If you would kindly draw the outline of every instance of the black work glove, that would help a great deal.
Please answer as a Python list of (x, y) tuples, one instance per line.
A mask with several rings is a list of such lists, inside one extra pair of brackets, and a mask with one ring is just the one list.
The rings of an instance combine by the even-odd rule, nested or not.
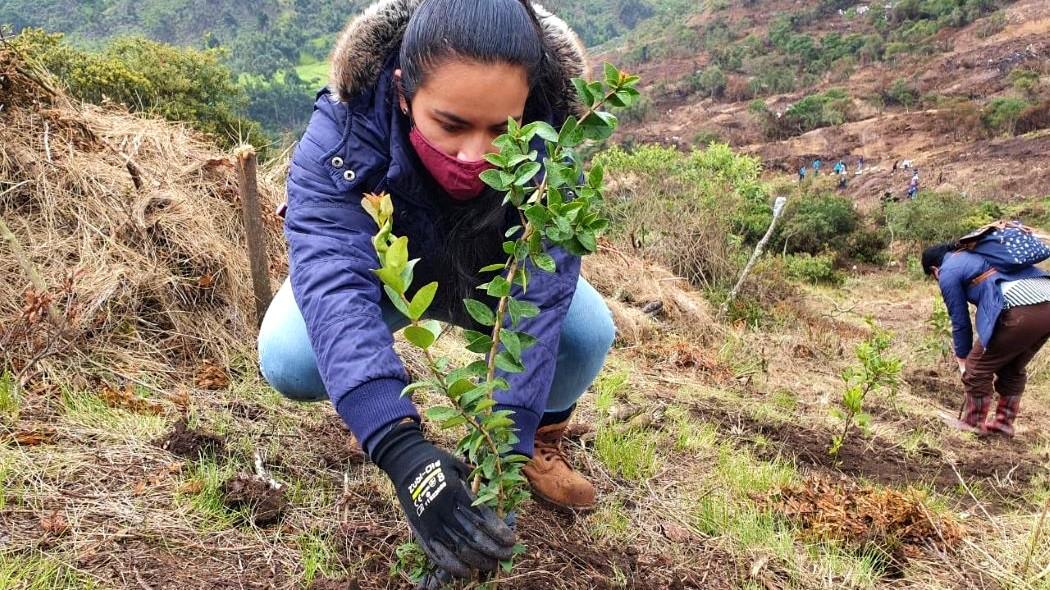
[(512, 557), (516, 535), (490, 508), (471, 506), (474, 500), (465, 481), (470, 471), (463, 462), (425, 440), (416, 423), (398, 423), (373, 448), (372, 459), (390, 478), (413, 532), (433, 564), (454, 577), (466, 578), (471, 576), (471, 570), (496, 571), (500, 561)]
[[(453, 578), (448, 572), (439, 568), (425, 574), (423, 578), (419, 581), (416, 587), (417, 590), (441, 590), (451, 583)], [(516, 512), (510, 512), (505, 516), (504, 521), (512, 531), (516, 531)]]

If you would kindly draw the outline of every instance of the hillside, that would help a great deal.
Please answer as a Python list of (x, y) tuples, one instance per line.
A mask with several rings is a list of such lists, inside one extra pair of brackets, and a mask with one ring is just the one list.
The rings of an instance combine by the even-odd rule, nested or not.
[[(862, 263), (845, 271), (810, 253), (766, 256), (724, 322), (715, 311), (750, 251), (749, 232), (764, 230), (775, 185), (763, 180), (761, 162), (719, 146), (688, 154), (651, 147), (603, 151), (611, 225), (598, 253), (584, 261), (584, 275), (606, 299), (618, 327), (617, 341), (601, 376), (581, 402), (566, 453), (599, 490), (600, 504), (592, 514), (564, 514), (530, 501), (517, 519), (527, 553), (499, 589), (962, 589), (1045, 590), (1050, 587), (1050, 535), (1036, 535), (1040, 512), (1050, 501), (1050, 379), (1045, 352), (1034, 362), (1016, 439), (983, 441), (945, 427), (937, 415), (957, 412), (959, 389), (936, 289), (906, 259), (915, 246), (902, 232), (880, 264)], [(54, 78), (0, 47), (0, 218), (6, 226), (0, 270), (0, 588), (282, 588), (342, 589), (407, 588), (417, 562), (399, 549), (410, 536), (388, 481), (365, 460), (329, 404), (292, 404), (264, 384), (256, 367), (251, 297), (232, 157), (183, 125), (70, 100)], [(851, 430), (838, 457), (827, 454), (831, 439), (842, 432), (843, 372), (862, 366), (865, 347), (904, 369), (864, 400), (868, 426)], [(819, 181), (811, 193), (798, 194), (784, 228), (806, 227), (819, 249), (862, 228), (818, 227), (813, 218), (852, 213), (826, 194)], [(281, 198), (284, 158), (260, 170), (259, 187), (267, 210)], [(278, 218), (266, 214), (273, 282), (287, 274)], [(458, 329), (440, 344), (442, 354), (462, 353)], [(803, 247), (789, 231), (774, 241), (775, 250)], [(420, 363), (398, 342), (410, 371), (419, 376)], [(1039, 202), (1024, 204), (1042, 221), (1050, 212)], [(431, 432), (439, 442), (452, 444), (454, 432)], [(979, 213), (954, 205), (949, 217)]]
[[(923, 189), (959, 191), (980, 198), (1009, 199), (1047, 195), (1050, 190), (1050, 168), (1046, 163), (1050, 98), (1050, 4), (1036, 0), (1009, 2), (996, 12), (990, 4), (962, 26), (906, 13), (905, 2), (880, 6), (762, 0), (741, 5), (706, 3), (703, 9), (663, 31), (652, 31), (605, 46), (597, 58), (630, 65), (647, 83), (651, 101), (644, 111), (627, 113), (626, 142), (656, 142), (683, 147), (721, 140), (761, 157), (770, 171), (790, 175), (819, 157), (830, 166), (841, 157), (850, 167), (848, 194), (869, 208), (886, 192), (901, 195), (909, 176), (890, 174), (894, 162), (909, 159), (921, 170)], [(1040, 124), (1014, 126), (1025, 107)], [(816, 99), (836, 90), (845, 98), (821, 102)], [(864, 174), (855, 178), (853, 173), (859, 157), (865, 158)], [(799, 128), (783, 128), (788, 119)]]

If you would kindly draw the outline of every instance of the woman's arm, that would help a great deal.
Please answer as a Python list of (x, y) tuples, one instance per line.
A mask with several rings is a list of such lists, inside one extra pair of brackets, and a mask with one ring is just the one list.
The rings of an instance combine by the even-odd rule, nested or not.
[(954, 266), (940, 269), (940, 275), (938, 280), (943, 299), (952, 323), (953, 345), (957, 359), (963, 359), (967, 357), (973, 345), (973, 335), (972, 328), (966, 295), (964, 278), (960, 270)]
[(392, 335), (382, 319), (380, 304), (382, 293), (378, 280), (370, 270), (379, 267), (371, 242), (374, 223), (361, 207), (359, 190), (328, 167), (332, 151), (340, 144), (345, 116), (344, 107), (323, 103), (328, 97), (322, 96), (292, 160), (288, 178), (288, 208), (284, 230), (289, 244), (289, 261), (292, 289), (305, 321), (324, 385), (339, 414), (369, 452), (373, 436), (384, 427), (407, 417), (418, 418), (414, 403), (400, 395), (407, 379), (402, 363), (394, 351)]
[[(515, 298), (536, 305), (541, 311), (536, 317), (522, 320), (514, 330), (527, 333), (537, 339), (537, 343), (523, 352), (522, 361), (526, 371), (516, 374), (498, 373), (509, 381), (510, 390), (496, 392), (497, 409), (507, 409), (516, 412), (512, 417), (518, 429), (519, 442), (515, 446), (516, 451), (529, 456), (533, 453), (535, 433), (545, 408), (554, 374), (563, 321), (571, 303), (579, 276), (581, 259), (566, 252), (562, 248), (548, 247), (548, 253), (556, 260), (556, 273), (546, 272), (529, 263), (530, 281), (526, 293), (516, 286), (512, 293)], [(509, 315), (505, 327), (509, 327)]]

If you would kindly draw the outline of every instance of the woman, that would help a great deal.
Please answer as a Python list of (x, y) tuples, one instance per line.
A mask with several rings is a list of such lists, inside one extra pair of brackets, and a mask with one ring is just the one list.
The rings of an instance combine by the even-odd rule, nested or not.
[[(501, 247), (505, 230), (517, 222), (517, 214), (477, 178), (490, 165), (482, 159), (511, 116), (520, 122), (544, 120), (556, 125), (581, 108), (570, 80), (585, 73), (584, 52), (564, 22), (519, 0), (381, 0), (349, 24), (333, 53), (331, 87), (319, 93), (310, 124), (294, 155), (289, 174), (286, 226), (290, 273), (266, 315), (259, 338), (261, 370), (271, 385), (291, 400), (330, 400), (375, 464), (390, 476), (408, 519), (431, 559), (450, 574), (466, 577), (472, 568), (492, 571), (513, 545), (514, 533), (488, 511), (472, 507), (462, 462), (423, 439), (414, 403), (400, 394), (408, 378), (392, 347), (392, 333), (405, 325), (370, 270), (379, 267), (370, 239), (376, 228), (359, 203), (364, 192), (390, 192), (395, 204), (394, 233), (409, 237), (411, 258), (422, 258), (415, 271), (417, 286), (436, 280), (441, 286), (431, 310), (434, 318), (472, 328), (461, 299), (479, 296), (477, 268), (506, 259)], [(512, 387), (496, 396), (500, 408), (513, 410), (519, 441), (514, 450), (531, 458), (524, 471), (536, 495), (564, 508), (585, 509), (594, 506), (594, 487), (567, 463), (560, 444), (575, 403), (600, 370), (615, 333), (609, 312), (598, 293), (579, 276), (580, 259), (552, 247), (557, 273), (534, 270), (527, 293), (515, 295), (539, 306), (541, 313), (518, 326), (540, 340), (524, 354), (525, 373), (505, 376)]]
[[(1015, 420), (1026, 383), (1026, 366), (1050, 337), (1050, 275), (1034, 265), (1010, 274), (997, 271), (980, 254), (956, 249), (955, 245), (946, 243), (929, 247), (921, 254), (924, 273), (937, 278), (952, 324), (955, 355), (964, 384), (965, 400), (960, 418), (949, 422), (955, 427), (981, 435), (994, 434), (1013, 436)], [(976, 324), (980, 340), (974, 345), (968, 303), (976, 304)], [(991, 406), (993, 391), (999, 395), (995, 418), (986, 423)]]

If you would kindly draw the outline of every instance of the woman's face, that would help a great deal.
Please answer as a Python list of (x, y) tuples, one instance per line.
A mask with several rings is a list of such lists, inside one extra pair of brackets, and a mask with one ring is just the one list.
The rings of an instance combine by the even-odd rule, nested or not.
[[(424, 84), (418, 88), (410, 106), (412, 118), (420, 133), (432, 144), (448, 155), (464, 161), (481, 160), (485, 154), (496, 151), (491, 142), (506, 131), (508, 117), (521, 123), (529, 89), (525, 68), (517, 65), (501, 64), (483, 64), (476, 61), (447, 61), (432, 70), (428, 75)], [(401, 102), (402, 110), (407, 110), (409, 106), (402, 95)], [(400, 78), (401, 73), (398, 69), (394, 75)]]

